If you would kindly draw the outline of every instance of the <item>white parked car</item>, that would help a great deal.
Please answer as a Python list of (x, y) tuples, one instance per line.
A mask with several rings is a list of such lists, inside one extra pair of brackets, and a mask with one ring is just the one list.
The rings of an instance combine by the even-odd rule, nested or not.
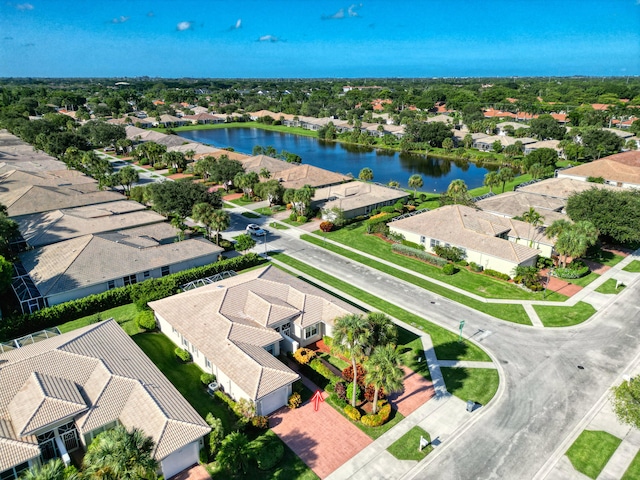
[(267, 234), (267, 231), (261, 228), (259, 225), (255, 224), (249, 224), (246, 228), (246, 232), (249, 234), (258, 236), (262, 236)]

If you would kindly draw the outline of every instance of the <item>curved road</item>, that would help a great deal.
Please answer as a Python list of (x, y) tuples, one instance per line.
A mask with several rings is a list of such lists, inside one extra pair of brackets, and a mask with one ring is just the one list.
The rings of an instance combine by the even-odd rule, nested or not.
[[(542, 329), (505, 322), (476, 311), (305, 242), (271, 230), (268, 246), (269, 251), (277, 250), (396, 304), (455, 332), (461, 319), (465, 320), (465, 336), (470, 337), (484, 330), (480, 343), (499, 361), (502, 379), (502, 392), (484, 412), (478, 411), (476, 421), (462, 434), (442, 448), (412, 478), (463, 479), (532, 479), (564, 439), (640, 352), (637, 329), (640, 318), (640, 282), (636, 281), (617, 296), (615, 302), (599, 312), (584, 325), (559, 329)], [(243, 229), (248, 220), (234, 215), (233, 228)]]

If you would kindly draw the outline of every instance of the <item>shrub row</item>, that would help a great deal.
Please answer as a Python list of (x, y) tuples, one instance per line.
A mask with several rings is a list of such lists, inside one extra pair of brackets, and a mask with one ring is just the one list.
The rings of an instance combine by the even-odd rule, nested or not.
[(361, 415), (358, 409), (355, 408), (350, 405), (346, 405), (343, 409), (345, 413), (351, 420), (356, 421), (360, 421)]
[(157, 300), (177, 293), (180, 285), (202, 278), (214, 275), (223, 271), (231, 270), (238, 271), (258, 265), (264, 261), (260, 256), (254, 253), (248, 254), (180, 272), (157, 279), (151, 279), (128, 286), (116, 288), (97, 294), (45, 308), (28, 315), (21, 315), (5, 318), (0, 327), (0, 340), (7, 340), (31, 332), (55, 326), (73, 320), (134, 302), (141, 305), (149, 301)]
[(424, 251), (425, 247), (424, 245), (413, 242), (406, 240), (403, 239), (401, 242), (402, 245), (410, 248), (422, 251)]
[(484, 272), (486, 275), (504, 280), (509, 280), (510, 276), (501, 272), (496, 271), (491, 269), (485, 269)]
[(378, 215), (367, 220), (364, 223), (366, 233), (382, 233), (386, 230), (387, 226), (386, 224), (397, 214), (389, 213), (384, 214)]
[(457, 262), (463, 260), (465, 256), (464, 250), (458, 247), (452, 246), (446, 246), (436, 245), (433, 249), (436, 254), (441, 257), (453, 262)]
[(365, 425), (371, 427), (378, 427), (387, 422), (390, 416), (391, 412), (391, 405), (384, 400), (378, 401), (378, 410), (376, 414), (365, 415), (361, 418), (361, 422)]
[(441, 267), (447, 264), (447, 260), (444, 259), (423, 251), (408, 247), (404, 245), (398, 244), (392, 244), (392, 250), (393, 252), (417, 258), (431, 264)]
[(484, 269), (484, 267), (474, 262), (470, 262), (469, 265), (470, 269), (474, 272), (482, 272)]
[(324, 377), (332, 383), (336, 383), (341, 379), (333, 373), (324, 363), (321, 359), (316, 358), (310, 362), (309, 366), (316, 372)]
[(585, 266), (579, 269), (565, 268), (556, 268), (553, 275), (559, 278), (570, 279), (577, 279), (586, 276), (590, 271), (589, 266)]

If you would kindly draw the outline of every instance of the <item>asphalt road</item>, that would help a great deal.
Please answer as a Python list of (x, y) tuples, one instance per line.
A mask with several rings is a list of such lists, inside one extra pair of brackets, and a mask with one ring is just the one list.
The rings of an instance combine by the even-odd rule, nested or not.
[[(479, 344), (497, 360), (501, 372), (502, 392), (486, 410), (478, 409), (476, 422), (442, 449), (412, 478), (459, 479), (532, 479), (554, 451), (640, 351), (638, 336), (640, 282), (636, 281), (617, 296), (616, 301), (583, 325), (559, 329), (539, 329), (498, 320), (366, 267), (299, 240), (270, 229), (268, 251), (278, 250), (426, 318), (455, 332), (461, 319), (465, 320), (465, 337), (480, 338)], [(232, 228), (242, 229), (251, 221), (235, 215)]]

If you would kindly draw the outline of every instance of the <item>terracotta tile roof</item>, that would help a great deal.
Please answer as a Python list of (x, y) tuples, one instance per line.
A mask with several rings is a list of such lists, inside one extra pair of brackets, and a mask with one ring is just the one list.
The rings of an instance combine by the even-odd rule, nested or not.
[(598, 177), (602, 177), (609, 181), (640, 185), (640, 151), (629, 151), (620, 153), (581, 165), (560, 171), (558, 176)]
[(264, 155), (258, 155), (256, 156), (246, 157), (240, 160), (242, 162), (243, 166), (247, 172), (252, 172), (259, 173), (265, 167), (271, 174), (271, 178), (277, 178), (279, 172), (286, 170), (291, 168), (291, 164), (283, 160)]
[[(127, 428), (139, 427), (156, 442), (154, 456), (159, 460), (206, 434), (211, 429), (121, 328), (112, 320), (91, 325), (84, 328), (0, 354), (0, 419), (13, 424), (13, 430), (19, 430), (32, 406), (42, 397), (51, 401), (42, 403), (38, 412), (42, 417), (42, 427), (67, 414), (74, 418), (81, 435), (117, 419)], [(30, 437), (13, 438), (7, 435), (8, 428), (0, 428), (0, 468), (5, 469), (33, 457), (36, 452), (30, 444)], [(75, 407), (62, 411), (54, 400), (61, 404), (68, 404)], [(89, 409), (84, 413), (77, 413), (74, 409)]]
[(290, 168), (278, 172), (278, 177), (282, 179), (282, 183), (283, 187), (288, 188), (298, 189), (308, 184), (314, 187), (320, 187), (339, 183), (350, 180), (351, 178), (342, 174), (329, 171), (321, 168), (306, 164), (296, 165), (291, 164)]
[(519, 264), (534, 257), (539, 254), (538, 250), (497, 237), (501, 232), (519, 238), (527, 239), (530, 233), (529, 224), (484, 212), (469, 207), (458, 205), (450, 205), (390, 223), (389, 227), (394, 230), (410, 232), (445, 242), (455, 246), (472, 250)]
[(282, 336), (267, 326), (280, 322), (291, 321), (303, 327), (321, 321), (331, 324), (337, 316), (358, 311), (349, 305), (302, 281), (271, 267), (265, 267), (167, 298), (148, 303), (156, 314), (174, 327), (209, 360), (229, 376), (236, 385), (252, 398), (256, 400), (295, 380), (298, 376), (263, 348), (280, 340)]

